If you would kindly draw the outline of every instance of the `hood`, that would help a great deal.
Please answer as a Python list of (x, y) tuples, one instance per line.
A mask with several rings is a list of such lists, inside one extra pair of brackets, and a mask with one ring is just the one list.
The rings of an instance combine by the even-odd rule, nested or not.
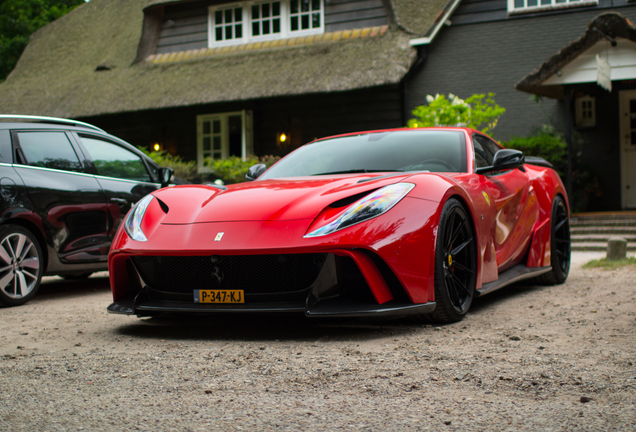
[(179, 224), (236, 221), (276, 221), (313, 219), (326, 207), (337, 201), (365, 194), (387, 185), (400, 182), (411, 174), (385, 175), (370, 174), (338, 176), (302, 177), (283, 180), (268, 180), (237, 184), (228, 186), (227, 190), (221, 190), (212, 186), (200, 185), (174, 186), (157, 191), (153, 194), (167, 205), (169, 210), (162, 222), (164, 224)]

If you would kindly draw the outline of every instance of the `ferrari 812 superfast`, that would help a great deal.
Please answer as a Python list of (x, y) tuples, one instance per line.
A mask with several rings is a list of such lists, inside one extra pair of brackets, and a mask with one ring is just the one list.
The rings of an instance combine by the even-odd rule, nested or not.
[(250, 168), (248, 182), (224, 186), (214, 184), (173, 186), (151, 192), (132, 208), (114, 239), (108, 257), (113, 300), (108, 312), (148, 316), (164, 313), (303, 313), (309, 317), (415, 316), (440, 322), (460, 321), (468, 311), (474, 298), (524, 279), (540, 284), (561, 284), (567, 279), (570, 262), (569, 206), (564, 184), (547, 161), (505, 148), (476, 130), (454, 127), (366, 131), (316, 140), (295, 150), (267, 170), (263, 164)]

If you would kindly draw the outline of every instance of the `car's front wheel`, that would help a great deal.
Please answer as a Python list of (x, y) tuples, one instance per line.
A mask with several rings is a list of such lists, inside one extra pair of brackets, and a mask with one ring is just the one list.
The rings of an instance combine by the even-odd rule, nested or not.
[(7, 225), (0, 228), (0, 303), (9, 306), (17, 306), (25, 303), (35, 296), (40, 284), (43, 271), (43, 255), (38, 241), (29, 230), (17, 225)]
[(475, 292), (476, 270), (476, 244), (471, 221), (463, 205), (456, 199), (452, 198), (445, 203), (441, 215), (436, 245), (435, 258), (435, 274), (434, 279), (436, 307), (431, 316), (433, 320), (446, 323), (460, 321), (467, 313), (471, 305)]

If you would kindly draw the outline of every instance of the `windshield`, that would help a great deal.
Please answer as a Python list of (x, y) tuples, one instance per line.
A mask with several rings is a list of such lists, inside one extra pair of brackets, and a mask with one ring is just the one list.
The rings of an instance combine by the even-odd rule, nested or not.
[(424, 171), (437, 172), (466, 172), (467, 168), (465, 138), (462, 131), (425, 130), (407, 130), (372, 133), (328, 139), (306, 144), (282, 159), (262, 176), (258, 180), (275, 178), (352, 173), (377, 172)]

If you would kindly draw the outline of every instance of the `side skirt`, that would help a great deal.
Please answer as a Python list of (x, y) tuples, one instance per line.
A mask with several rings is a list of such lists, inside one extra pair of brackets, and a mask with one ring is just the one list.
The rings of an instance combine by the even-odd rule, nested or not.
[(529, 268), (522, 264), (520, 264), (511, 268), (500, 274), (498, 279), (489, 283), (483, 284), (481, 289), (477, 290), (477, 295), (480, 296), (484, 295), (519, 281), (536, 277), (552, 270), (552, 266)]

